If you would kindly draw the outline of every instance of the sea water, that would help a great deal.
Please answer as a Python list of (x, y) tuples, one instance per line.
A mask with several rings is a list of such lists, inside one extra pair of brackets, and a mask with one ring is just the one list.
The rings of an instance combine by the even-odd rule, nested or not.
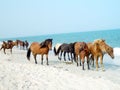
[(14, 40), (19, 39), (24, 41), (26, 40), (30, 42), (30, 43), (35, 41), (39, 42), (43, 41), (48, 38), (52, 38), (53, 40), (53, 46), (57, 43), (69, 43), (79, 41), (83, 42), (81, 41), (88, 42), (92, 42), (96, 39), (102, 39), (106, 40), (106, 43), (111, 46), (114, 47), (120, 47), (120, 29), (116, 29), (114, 30), (107, 30), (95, 31), (83, 32), (67, 33), (58, 34), (44, 35), (34, 36), (24, 37), (8, 38), (4, 39), (0, 39), (0, 41), (11, 39)]

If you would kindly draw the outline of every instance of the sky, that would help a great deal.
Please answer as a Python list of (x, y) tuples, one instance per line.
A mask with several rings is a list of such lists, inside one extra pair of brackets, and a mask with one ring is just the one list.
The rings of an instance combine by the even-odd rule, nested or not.
[(0, 3), (0, 38), (19, 37), (30, 36), (39, 35), (50, 34), (63, 33), (87, 31), (99, 30), (116, 29), (120, 28), (120, 0), (1, 0)]

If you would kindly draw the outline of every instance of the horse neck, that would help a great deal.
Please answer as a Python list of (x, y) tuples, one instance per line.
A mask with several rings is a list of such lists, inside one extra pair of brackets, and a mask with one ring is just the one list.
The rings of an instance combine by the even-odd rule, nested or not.
[(106, 51), (107, 47), (110, 47), (105, 43), (101, 45), (100, 46), (101, 51), (105, 54), (106, 52), (107, 54), (107, 49)]

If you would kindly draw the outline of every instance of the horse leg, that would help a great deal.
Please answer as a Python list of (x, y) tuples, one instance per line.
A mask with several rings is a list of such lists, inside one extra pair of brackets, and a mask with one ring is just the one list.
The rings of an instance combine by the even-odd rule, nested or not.
[(73, 60), (72, 53), (70, 53), (71, 57), (71, 60), (73, 64)]
[(75, 63), (76, 61), (76, 54), (74, 53), (73, 54)]
[(74, 56), (76, 57), (76, 62), (78, 67), (78, 55)]
[(35, 53), (34, 57), (36, 65), (37, 64), (36, 55)]
[(98, 71), (98, 56), (95, 57), (96, 63), (96, 71)]
[(10, 49), (11, 55), (12, 53), (12, 49)]
[(63, 50), (62, 52), (61, 50), (60, 57), (58, 55), (58, 59), (61, 60)]
[(41, 55), (41, 65), (43, 65), (43, 55)]
[(102, 69), (102, 71), (105, 71), (103, 61), (103, 55), (101, 55), (100, 58), (100, 62)]
[(79, 54), (80, 65), (81, 67), (81, 56)]
[(46, 58), (47, 62), (46, 65), (50, 65), (48, 63), (48, 54), (46, 54)]
[(5, 49), (4, 47), (4, 54), (6, 54)]
[(70, 62), (70, 57), (68, 52), (68, 59)]
[(66, 61), (65, 55), (66, 57), (66, 52), (64, 52), (64, 61)]
[(87, 61), (88, 71), (90, 69), (89, 64), (89, 56), (87, 56)]
[(92, 54), (91, 58), (93, 62), (91, 63), (93, 63), (92, 66), (93, 68), (94, 66), (94, 56)]
[(80, 60), (82, 60), (82, 69), (85, 70), (84, 67), (84, 57)]

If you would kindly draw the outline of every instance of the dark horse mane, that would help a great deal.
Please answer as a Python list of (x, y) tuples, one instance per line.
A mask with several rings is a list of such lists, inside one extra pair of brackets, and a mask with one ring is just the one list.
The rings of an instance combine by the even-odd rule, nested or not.
[(47, 46), (48, 42), (51, 42), (51, 44), (53, 39), (46, 39), (46, 40), (40, 43), (40, 47), (42, 48)]

